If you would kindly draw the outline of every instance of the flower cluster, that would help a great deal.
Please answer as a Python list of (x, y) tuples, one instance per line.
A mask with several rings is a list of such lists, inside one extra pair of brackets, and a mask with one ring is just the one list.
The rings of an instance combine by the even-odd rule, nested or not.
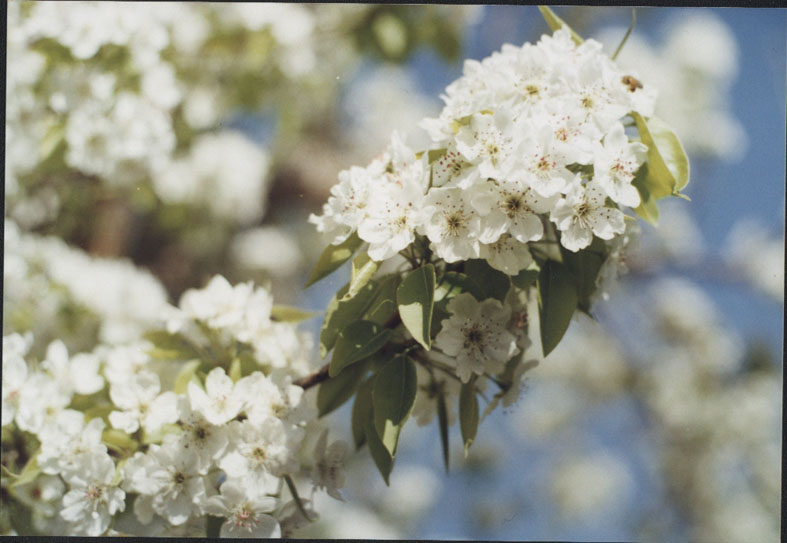
[[(395, 427), (405, 423), (398, 413), (412, 411), (419, 424), (429, 422), (436, 412), (445, 437), (447, 425), (459, 418), (465, 448), (473, 442), (479, 421), (501, 403), (506, 407), (516, 400), (526, 372), (557, 346), (576, 311), (590, 313), (594, 300), (607, 297), (611, 282), (626, 269), (625, 253), (639, 231), (633, 213), (653, 222), (657, 216), (656, 199), (678, 194), (688, 180), (688, 163), (677, 137), (653, 115), (656, 92), (639, 81), (636, 74), (619, 69), (595, 40), (583, 41), (565, 25), (533, 45), (509, 46), (481, 61), (466, 60), (463, 76), (446, 87), (442, 113), (419, 123), (432, 141), (428, 149), (416, 153), (395, 131), (386, 150), (366, 167), (355, 166), (341, 172), (321, 213), (309, 219), (331, 241), (313, 274), (313, 281), (325, 276), (360, 249), (367, 251), (354, 258), (351, 279), (329, 308), (321, 337), (323, 352), (334, 350), (325, 400), (345, 380), (360, 382), (356, 407), (366, 402), (363, 381), (373, 388), (373, 425), (362, 430), (368, 439), (380, 439), (393, 460), (397, 443), (379, 419), (404, 400), (392, 414)], [(378, 400), (381, 381), (413, 382), (412, 391), (394, 399)], [(350, 373), (345, 368), (380, 349), (398, 357), (378, 368), (373, 359)], [(531, 353), (533, 320), (539, 318), (541, 353)], [(370, 443), (370, 451), (385, 478), (391, 468)], [(355, 353), (342, 342), (330, 340), (337, 335), (364, 347)], [(375, 310), (388, 303), (399, 310), (395, 315)], [(490, 400), (484, 392), (492, 382), (498, 389)], [(480, 415), (478, 396), (488, 403)], [(368, 369), (374, 374), (366, 381), (361, 380)]]
[[(245, 223), (261, 218), (267, 183), (268, 158), (265, 152), (246, 138), (229, 130), (213, 132), (231, 104), (219, 101), (221, 93), (193, 83), (188, 60), (199, 56), (218, 29), (211, 28), (209, 11), (200, 7), (171, 4), (160, 6), (105, 6), (81, 2), (67, 5), (10, 5), (9, 14), (10, 71), (8, 129), (11, 144), (7, 172), (12, 181), (10, 193), (14, 217), (33, 225), (52, 219), (65, 198), (61, 187), (51, 186), (37, 174), (39, 165), (46, 160), (63, 160), (63, 168), (100, 181), (110, 193), (151, 182), (151, 188), (165, 203), (181, 203), (203, 209), (224, 220)], [(299, 47), (310, 35), (313, 24), (310, 13), (298, 5), (262, 10), (234, 5), (225, 15), (227, 28), (236, 27), (258, 12), (252, 31), (284, 34), (279, 26), (302, 28), (291, 47)], [(36, 189), (43, 183), (54, 202), (46, 206)], [(241, 163), (249, 166), (228, 177), (226, 169)], [(201, 158), (198, 163), (182, 152), (189, 147)], [(310, 48), (303, 46), (299, 55), (314, 56)], [(237, 201), (237, 192), (249, 192), (243, 201)], [(171, 179), (191, 180), (183, 186)], [(189, 168), (198, 168), (201, 175), (194, 176)], [(226, 211), (240, 205), (237, 215)], [(303, 70), (314, 64), (307, 59)]]
[(60, 238), (23, 232), (13, 221), (6, 220), (4, 224), (4, 271), (3, 324), (5, 330), (32, 331), (37, 342), (45, 342), (35, 351), (40, 351), (49, 341), (60, 338), (72, 348), (91, 349), (98, 342), (113, 344), (138, 340), (144, 332), (154, 327), (166, 305), (167, 296), (163, 287), (151, 273), (135, 266), (127, 260), (94, 257), (77, 248), (71, 247)]
[(466, 61), (463, 77), (449, 85), (443, 98), (446, 104), (439, 117), (422, 121), (433, 142), (433, 149), (418, 156), (395, 135), (385, 153), (365, 168), (354, 167), (341, 173), (321, 216), (310, 218), (337, 245), (356, 230), (361, 239), (370, 243), (369, 256), (382, 261), (407, 248), (419, 234), (427, 237), (434, 253), (448, 263), (477, 258), (486, 259), (492, 267), (514, 276), (532, 262), (526, 243), (542, 240), (549, 220), (558, 228), (561, 245), (574, 252), (589, 246), (594, 236), (610, 241), (625, 230), (623, 208), (637, 208), (641, 202), (639, 193), (632, 183), (639, 167), (646, 161), (647, 146), (629, 139), (622, 119), (633, 110), (648, 117), (652, 112), (655, 95), (633, 76), (621, 71), (601, 51), (600, 43), (589, 40), (576, 47), (567, 28), (544, 38), (536, 45), (508, 46), (481, 62)]
[[(218, 275), (203, 289), (185, 292), (178, 307), (170, 306), (161, 315), (166, 325), (131, 343), (98, 346), (93, 352), (70, 355), (61, 340), (51, 342), (42, 361), (31, 354), (32, 333), (5, 336), (3, 348), (2, 427), (24, 444), (10, 461), (4, 458), (4, 467), (21, 470), (15, 480), (6, 480), (11, 496), (24, 503), (29, 487), (39, 488), (31, 505), (39, 530), (53, 534), (57, 526), (68, 534), (97, 536), (103, 534), (174, 535), (183, 530), (205, 533), (207, 515), (225, 518), (218, 531), (222, 536), (277, 537), (290, 526), (314, 519), (298, 495), (293, 478), (305, 479), (311, 469), (314, 490), (323, 489), (336, 498), (344, 482), (342, 462), (346, 447), (341, 442), (328, 443), (326, 429), (316, 442), (307, 438), (315, 429), (316, 411), (295, 378), (308, 372), (309, 338), (284, 319), (268, 292), (249, 283), (232, 286)], [(314, 447), (304, 467), (301, 450)], [(286, 480), (290, 499), (281, 493)], [(125, 508), (134, 495), (133, 511)]]

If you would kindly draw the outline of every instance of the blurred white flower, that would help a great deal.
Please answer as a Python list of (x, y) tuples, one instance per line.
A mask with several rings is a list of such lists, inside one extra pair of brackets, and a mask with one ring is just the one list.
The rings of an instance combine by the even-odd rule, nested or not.
[(222, 132), (205, 134), (197, 138), (187, 156), (170, 162), (166, 168), (153, 178), (153, 185), (156, 192), (165, 202), (204, 206), (214, 217), (242, 224), (251, 223), (263, 217), (268, 181), (269, 158), (264, 150), (239, 133), (227, 130)]
[(343, 467), (343, 463), (348, 447), (344, 441), (335, 441), (327, 446), (328, 428), (321, 433), (314, 450), (314, 465), (311, 474), (312, 481), (316, 489), (325, 489), (329, 495), (340, 500), (344, 500), (338, 490), (344, 486), (346, 477)]
[(141, 90), (144, 96), (154, 104), (161, 109), (168, 110), (180, 103), (182, 96), (182, 92), (172, 65), (168, 63), (161, 62), (147, 69), (142, 76), (141, 85)]
[(314, 498), (314, 506), (321, 514), (320, 521), (312, 526), (318, 528), (323, 536), (335, 539), (356, 539), (360, 538), (383, 539), (402, 539), (404, 535), (401, 529), (392, 523), (388, 523), (377, 514), (364, 507), (337, 501), (321, 493), (315, 493)]
[(263, 270), (279, 278), (292, 277), (298, 273), (303, 261), (303, 255), (295, 238), (284, 229), (274, 226), (264, 226), (242, 232), (235, 236), (230, 247), (230, 252), (234, 261), (241, 267), (251, 270)]
[[(740, 159), (745, 152), (748, 139), (740, 123), (731, 113), (729, 91), (738, 71), (738, 45), (732, 30), (720, 17), (708, 10), (684, 10), (680, 16), (673, 17), (666, 26), (666, 38), (656, 48), (635, 34), (630, 37), (617, 59), (618, 64), (624, 68), (638, 67), (642, 82), (656, 86), (660, 91), (656, 105), (656, 114), (668, 122), (678, 135), (690, 154), (701, 153), (727, 160)], [(614, 51), (626, 30), (620, 28), (609, 28), (598, 34), (607, 51)]]
[(563, 459), (553, 473), (550, 481), (552, 493), (563, 513), (573, 516), (583, 516), (600, 513), (622, 504), (632, 488), (633, 480), (629, 470), (625, 463), (617, 457), (606, 453), (596, 453), (587, 456)]
[(419, 90), (416, 82), (404, 69), (397, 67), (384, 67), (375, 70), (351, 86), (343, 103), (350, 120), (349, 132), (354, 155), (360, 160), (365, 160), (375, 155), (387, 142), (392, 131), (398, 131), (416, 148), (426, 148), (429, 142), (426, 134), (413, 129), (422, 118), (433, 115), (440, 110), (440, 103)]
[(203, 129), (208, 128), (216, 124), (219, 120), (221, 111), (219, 106), (220, 92), (212, 87), (200, 86), (189, 87), (186, 93), (183, 104), (183, 113), (186, 121), (193, 129)]
[(784, 301), (784, 238), (777, 236), (770, 236), (767, 230), (759, 221), (748, 219), (743, 219), (736, 222), (729, 233), (725, 247), (724, 258), (737, 272), (741, 274), (757, 288), (777, 301)]
[(659, 204), (660, 221), (657, 229), (648, 229), (643, 240), (643, 247), (638, 256), (652, 260), (667, 258), (677, 262), (684, 262), (690, 264), (697, 263), (706, 254), (707, 244), (695, 218), (690, 213), (685, 201), (664, 201)]
[(425, 516), (436, 502), (440, 494), (443, 480), (432, 470), (422, 465), (416, 464), (397, 465), (395, 476), (391, 478), (390, 485), (380, 495), (380, 504), (383, 510), (404, 519), (415, 517)]
[[(533, 377), (534, 383), (515, 408), (511, 423), (523, 442), (529, 442), (535, 439), (548, 439), (574, 422), (577, 415), (583, 407), (582, 398), (575, 389), (560, 379), (550, 379), (538, 373)], [(554, 364), (555, 360), (550, 360), (550, 365)]]
[(25, 357), (32, 343), (32, 334), (28, 333), (24, 335), (14, 334), (3, 337), (2, 363), (2, 427), (13, 422), (21, 397), (21, 392), (28, 375), (28, 369)]
[(146, 99), (130, 92), (124, 91), (116, 95), (114, 105), (109, 112), (90, 101), (70, 112), (65, 135), (68, 146), (66, 157), (68, 164), (87, 173), (100, 176), (109, 183), (118, 186), (140, 183), (150, 174), (155, 175), (162, 171), (175, 147), (175, 137), (169, 115)]

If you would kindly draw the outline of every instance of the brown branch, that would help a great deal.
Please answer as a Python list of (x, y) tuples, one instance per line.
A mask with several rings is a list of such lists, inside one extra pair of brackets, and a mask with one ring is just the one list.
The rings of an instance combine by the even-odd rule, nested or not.
[(324, 364), (319, 370), (308, 375), (300, 379), (293, 381), (293, 385), (299, 386), (306, 390), (328, 379), (329, 377), (329, 364)]
[[(330, 363), (327, 363), (318, 370), (297, 380), (293, 381), (294, 385), (299, 386), (306, 390), (323, 382), (329, 379), (329, 367)], [(397, 311), (386, 323), (382, 325), (386, 328), (394, 328), (401, 320)]]

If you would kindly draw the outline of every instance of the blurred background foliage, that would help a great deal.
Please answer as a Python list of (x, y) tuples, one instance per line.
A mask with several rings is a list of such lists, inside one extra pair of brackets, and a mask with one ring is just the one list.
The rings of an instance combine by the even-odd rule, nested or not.
[[(534, 6), (244, 5), (9, 2), (8, 8), (8, 67), (6, 107), (4, 334), (33, 330), (38, 351), (59, 336), (73, 352), (92, 349), (98, 341), (123, 341), (188, 288), (201, 286), (214, 274), (271, 285), (277, 300), (321, 311), (345, 278), (337, 277), (304, 291), (302, 285), (324, 243), (305, 221), (309, 213), (318, 211), (339, 171), (375, 157), (394, 129), (408, 133), (411, 144), (427, 144), (415, 126), (422, 117), (440, 112), (439, 92), (461, 73), (461, 58), (483, 58), (507, 42), (535, 41), (547, 28)], [(315, 497), (322, 519), (296, 535), (306, 537), (776, 541), (779, 532), (781, 351), (783, 337), (785, 48), (787, 16), (783, 10), (649, 9), (637, 10), (637, 25), (618, 61), (661, 90), (657, 111), (680, 135), (692, 161), (691, 202), (666, 202), (658, 229), (643, 225), (640, 248), (627, 258), (630, 271), (610, 298), (596, 307), (597, 321), (577, 317), (563, 343), (532, 372), (520, 402), (489, 417), (466, 459), (453, 427), (452, 473), (443, 473), (437, 427), (409, 428), (390, 487), (386, 488), (366, 456), (350, 459), (345, 503)], [(614, 51), (631, 19), (630, 9), (573, 7), (557, 11), (576, 31)], [(338, 434), (349, 438), (348, 411), (332, 415)]]

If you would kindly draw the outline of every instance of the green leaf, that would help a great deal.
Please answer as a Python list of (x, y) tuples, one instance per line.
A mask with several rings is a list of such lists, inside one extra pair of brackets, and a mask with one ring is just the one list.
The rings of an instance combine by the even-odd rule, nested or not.
[(353, 322), (359, 320), (369, 308), (376, 295), (379, 283), (373, 280), (359, 290), (357, 294), (349, 300), (343, 299), (349, 288), (349, 283), (340, 289), (328, 305), (320, 334), (320, 356), (324, 357), (334, 346), (340, 331)]
[(389, 485), (389, 477), (392, 470), (394, 461), (393, 457), (386, 448), (378, 435), (374, 425), (373, 417), (370, 412), (365, 424), (365, 433), (371, 455), (386, 484)]
[(189, 360), (202, 357), (200, 353), (190, 341), (182, 335), (177, 333), (171, 333), (161, 330), (147, 332), (143, 337), (155, 346), (147, 353), (153, 358), (163, 360)]
[(479, 422), (479, 408), (478, 401), (475, 390), (475, 376), (467, 383), (463, 383), (460, 390), (459, 407), (460, 428), (464, 445), (465, 456), (467, 456), (468, 451), (476, 435)]
[(508, 275), (491, 267), (484, 259), (473, 259), (464, 263), (464, 271), (467, 276), (480, 286), (484, 294), (484, 298), (495, 298), (503, 302), (511, 286), (511, 281)]
[(41, 469), (37, 461), (38, 452), (36, 452), (27, 462), (17, 478), (13, 480), (12, 487), (16, 487), (33, 482), (41, 472)]
[(406, 355), (397, 355), (380, 369), (375, 379), (372, 395), (375, 428), (383, 444), (393, 458), (395, 455), (399, 435), (413, 406), (417, 388), (417, 379), (415, 365)]
[(445, 468), (447, 474), (449, 471), (450, 458), (449, 443), (449, 435), (447, 409), (443, 387), (439, 387), (436, 399), (437, 403), (437, 412), (439, 424), (442, 449)]
[(343, 298), (348, 299), (354, 297), (359, 291), (364, 286), (369, 282), (377, 270), (378, 264), (369, 257), (367, 253), (363, 253), (355, 257), (352, 263), (351, 274), (348, 291)]
[(574, 276), (578, 300), (578, 308), (587, 313), (590, 308), (590, 298), (596, 290), (596, 281), (600, 270), (606, 258), (607, 252), (606, 243), (595, 236), (590, 246), (575, 253), (564, 249), (564, 262)]
[(318, 313), (310, 311), (305, 311), (298, 308), (282, 305), (273, 305), (270, 316), (272, 321), (280, 322), (297, 323), (316, 317)]
[(36, 531), (32, 516), (32, 508), (16, 499), (11, 498), (2, 502), (3, 507), (8, 509), (6, 516), (13, 528), (19, 536), (32, 536), (41, 535)]
[(198, 359), (185, 363), (181, 368), (176, 377), (174, 387), (174, 392), (177, 394), (185, 394), (187, 390), (188, 384), (191, 380), (195, 378), (196, 373), (201, 363)]
[(220, 538), (220, 531), (221, 527), (226, 520), (227, 519), (223, 517), (210, 515), (206, 515), (207, 519), (206, 524), (206, 537), (211, 538)]
[(544, 356), (548, 355), (557, 345), (567, 330), (578, 303), (575, 280), (568, 268), (562, 264), (552, 261), (547, 261), (542, 268), (539, 278), (539, 307), (542, 347)]
[(467, 275), (463, 273), (453, 271), (449, 271), (444, 274), (436, 288), (435, 293), (435, 302), (440, 302), (447, 301), (459, 294), (463, 292), (468, 292), (480, 301), (486, 298), (485, 293), (479, 284)]
[(351, 428), (354, 442), (356, 449), (360, 449), (366, 441), (366, 427), (367, 421), (371, 419), (372, 411), (372, 398), (373, 376), (366, 379), (358, 388), (351, 415)]
[[(453, 132), (456, 133), (464, 126), (470, 126), (473, 116), (474, 115), (468, 115), (466, 116), (452, 120), (451, 127)], [(478, 113), (484, 114), (484, 110)]]
[(630, 112), (639, 132), (641, 141), (648, 147), (647, 159), (648, 167), (644, 183), (652, 198), (658, 199), (671, 195), (678, 195), (681, 189), (685, 187), (689, 180), (689, 165), (688, 158), (678, 138), (666, 123), (655, 117), (651, 117), (646, 121), (638, 112)]
[(317, 406), (320, 418), (338, 408), (353, 396), (366, 370), (367, 365), (363, 363), (350, 366), (338, 375), (327, 380), (320, 384), (317, 393)]
[(329, 245), (322, 253), (305, 286), (308, 287), (325, 277), (329, 275), (352, 257), (352, 256), (362, 243), (362, 240), (358, 237), (357, 232), (353, 232), (345, 241), (338, 245)]
[(632, 181), (632, 185), (637, 189), (640, 195), (641, 201), (640, 205), (634, 211), (647, 222), (655, 226), (658, 222), (659, 214), (656, 200), (651, 194), (648, 188), (646, 180), (648, 176), (648, 164), (646, 163), (640, 167)]
[(539, 9), (542, 15), (549, 26), (554, 32), (565, 26), (567, 27), (571, 34), (572, 40), (577, 45), (583, 44), (583, 39), (547, 6), (538, 5)]
[(435, 285), (435, 273), (433, 264), (427, 264), (408, 273), (403, 279), (397, 290), (397, 303), (401, 319), (404, 325), (413, 336), (425, 349), (429, 350), (431, 345), (431, 338), (430, 334), (433, 309)]
[(398, 311), (396, 301), (396, 290), (400, 281), (400, 275), (398, 274), (391, 274), (380, 281), (378, 290), (369, 310), (365, 313), (365, 319), (382, 325), (389, 322)]
[(538, 278), (540, 270), (538, 264), (534, 261), (531, 265), (521, 271), (515, 276), (511, 277), (511, 283), (515, 286), (521, 289), (525, 289), (528, 288), (536, 282)]
[(101, 441), (111, 449), (130, 453), (138, 449), (139, 445), (138, 442), (126, 433), (120, 430), (113, 428), (105, 428), (102, 433)]
[(373, 354), (383, 347), (388, 341), (392, 333), (391, 329), (384, 328), (376, 323), (364, 320), (360, 320), (352, 323), (346, 327), (339, 333), (335, 346), (329, 369), (330, 378), (338, 375), (344, 368)]
[[(103, 403), (101, 404), (93, 405), (90, 407), (86, 408), (83, 412), (85, 416), (86, 420), (91, 420), (94, 418), (101, 418), (108, 422), (108, 415), (113, 411), (117, 410), (117, 407), (112, 404)], [(69, 407), (73, 409), (73, 404)]]

